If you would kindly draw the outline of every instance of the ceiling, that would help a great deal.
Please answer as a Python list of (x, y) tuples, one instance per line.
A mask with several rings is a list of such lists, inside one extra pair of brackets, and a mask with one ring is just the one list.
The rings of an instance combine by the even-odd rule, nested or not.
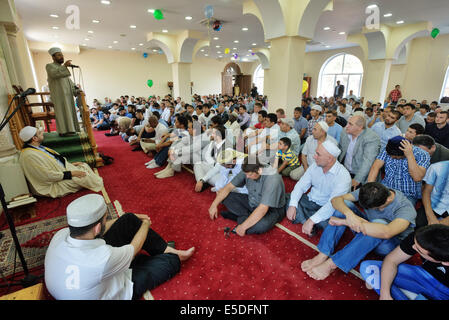
[[(186, 29), (201, 31), (211, 40), (211, 46), (203, 51), (198, 51), (198, 55), (212, 58), (227, 57), (224, 53), (226, 48), (239, 55), (240, 59), (257, 60), (257, 56), (251, 55), (250, 50), (256, 47), (268, 47), (269, 43), (264, 41), (264, 33), (261, 23), (254, 15), (242, 15), (242, 4), (245, 0), (110, 0), (110, 5), (102, 4), (100, 0), (15, 0), (16, 9), (22, 21), (25, 34), (28, 40), (66, 44), (73, 44), (88, 48), (144, 52), (151, 54), (161, 54), (158, 49), (148, 45), (146, 40), (148, 32), (162, 32), (165, 28), (170, 35)], [(449, 11), (449, 0), (334, 0), (334, 11), (323, 12), (316, 27), (314, 38), (306, 48), (307, 52), (337, 49), (356, 45), (346, 41), (347, 35), (360, 32), (368, 16), (365, 12), (367, 6), (375, 4), (380, 8), (381, 23), (397, 27), (396, 21), (403, 20), (405, 25), (428, 20), (441, 29), (442, 34), (449, 33), (449, 21), (446, 16)], [(214, 6), (214, 18), (224, 22), (221, 31), (210, 30), (200, 22), (205, 19), (204, 8), (208, 5)], [(66, 8), (71, 5), (78, 6), (80, 13), (80, 30), (70, 30), (66, 28), (66, 20), (70, 13), (66, 13)], [(147, 9), (161, 9), (164, 14), (164, 20), (156, 20)], [(387, 13), (391, 13), (392, 17), (383, 17)], [(186, 21), (187, 15), (193, 18)], [(328, 26), (330, 30), (323, 30)], [(342, 36), (339, 32), (346, 32)], [(248, 30), (242, 31), (245, 26)], [(98, 20), (99, 24), (92, 21)], [(51, 17), (52, 14), (59, 17)]]

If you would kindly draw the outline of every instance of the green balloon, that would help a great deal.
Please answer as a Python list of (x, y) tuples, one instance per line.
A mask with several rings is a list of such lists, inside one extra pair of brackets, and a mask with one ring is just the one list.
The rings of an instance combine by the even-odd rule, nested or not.
[(147, 81), (147, 85), (150, 87), (154, 86), (153, 85), (153, 79), (152, 81), (151, 79)]
[(158, 9), (154, 11), (153, 15), (156, 20), (160, 20), (164, 19), (164, 17), (162, 11), (159, 9)]
[(434, 39), (439, 35), (440, 31), (438, 28), (434, 28), (431, 33), (432, 38), (434, 38)]

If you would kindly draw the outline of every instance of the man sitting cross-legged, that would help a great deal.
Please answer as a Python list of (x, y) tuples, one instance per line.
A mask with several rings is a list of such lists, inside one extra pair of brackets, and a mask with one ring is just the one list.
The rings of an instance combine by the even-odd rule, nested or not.
[[(291, 195), (289, 207), (287, 211), (287, 218), (294, 223), (303, 223), (302, 232), (312, 237), (317, 227), (324, 229), (328, 224), (328, 221), (334, 212), (331, 202), (332, 198), (343, 195), (350, 191), (351, 183), (351, 176), (345, 167), (337, 161), (340, 151), (336, 145), (329, 140), (319, 144), (316, 150), (315, 161), (305, 173), (296, 185)], [(311, 187), (311, 192), (306, 193)]]
[[(221, 212), (221, 215), (225, 218), (233, 220), (238, 223), (234, 230), (240, 236), (245, 236), (245, 234), (259, 234), (264, 233), (272, 229), (276, 223), (280, 222), (285, 215), (285, 187), (281, 176), (270, 166), (264, 167), (255, 156), (248, 156), (244, 161), (241, 172), (229, 183), (217, 193), (216, 197), (209, 209), (210, 218), (213, 220), (218, 217), (218, 204), (223, 203), (227, 208), (229, 212)], [(236, 187), (244, 187), (245, 185), (249, 194), (243, 194), (232, 192)]]
[[(45, 283), (48, 290), (55, 299), (62, 300), (123, 300), (140, 299), (145, 292), (154, 288), (176, 275), (180, 270), (181, 262), (186, 260), (193, 255), (195, 247), (185, 250), (177, 250), (171, 247), (151, 228), (151, 219), (146, 215), (127, 213), (117, 219), (107, 221), (107, 207), (102, 196), (95, 194), (89, 194), (72, 201), (67, 208), (67, 222), (69, 227), (58, 231), (52, 239), (45, 256)], [(150, 255), (140, 254), (141, 250), (145, 251)]]
[[(325, 280), (337, 267), (346, 273), (355, 267), (367, 254), (373, 250), (379, 255), (384, 256), (391, 252), (407, 235), (413, 231), (416, 216), (416, 212), (410, 201), (399, 191), (392, 190), (377, 182), (370, 182), (355, 191), (332, 199), (332, 205), (336, 211), (329, 221), (329, 225), (325, 228), (318, 245), (319, 254), (312, 259), (304, 261), (301, 265), (302, 270), (315, 280)], [(335, 248), (347, 227), (351, 228), (356, 234), (349, 244), (339, 251), (334, 253)], [(365, 213), (358, 209), (354, 203), (358, 201)]]
[(92, 171), (87, 163), (77, 162), (71, 163), (65, 158), (55, 151), (42, 145), (44, 138), (44, 132), (34, 127), (26, 126), (19, 133), (20, 138), (24, 143), (20, 156), (19, 161), (33, 193), (42, 196), (55, 198), (64, 196), (68, 194), (77, 192), (83, 188), (89, 189), (95, 192), (99, 192), (103, 187), (103, 179)]

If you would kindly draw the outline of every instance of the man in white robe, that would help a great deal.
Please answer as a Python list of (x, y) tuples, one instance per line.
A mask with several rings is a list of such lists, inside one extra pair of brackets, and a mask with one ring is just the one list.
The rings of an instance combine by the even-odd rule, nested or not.
[(21, 139), (25, 144), (21, 152), (19, 161), (24, 171), (26, 177), (30, 185), (32, 193), (37, 195), (55, 198), (64, 196), (68, 194), (76, 192), (83, 188), (89, 189), (95, 192), (99, 192), (103, 187), (103, 179), (92, 171), (92, 169), (86, 163), (78, 162), (73, 164), (53, 150), (45, 147), (41, 145), (44, 139), (43, 132), (34, 127), (28, 126), (21, 130), (19, 135)]

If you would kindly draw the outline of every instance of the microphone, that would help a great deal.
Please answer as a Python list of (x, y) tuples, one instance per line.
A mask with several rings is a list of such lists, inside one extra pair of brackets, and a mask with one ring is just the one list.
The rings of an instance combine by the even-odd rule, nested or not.
[(69, 67), (76, 68), (81, 68), (79, 66), (71, 64)]
[(27, 96), (28, 95), (33, 94), (37, 91), (36, 90), (35, 88), (28, 88), (27, 90), (17, 95), (18, 96), (21, 98), (23, 98)]

